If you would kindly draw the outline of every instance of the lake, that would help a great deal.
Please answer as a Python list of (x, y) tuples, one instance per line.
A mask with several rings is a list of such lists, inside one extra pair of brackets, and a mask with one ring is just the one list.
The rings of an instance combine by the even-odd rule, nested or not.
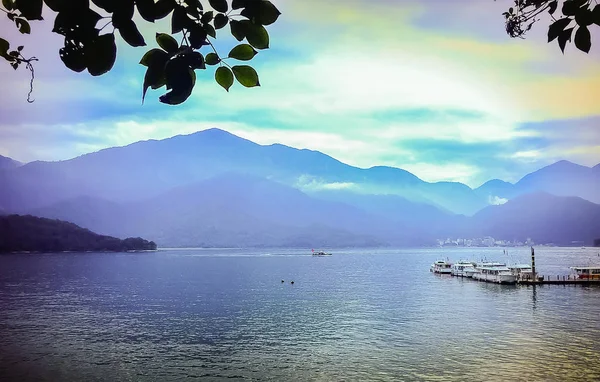
[[(173, 381), (188, 380), (357, 381), (461, 381), (465, 380), (600, 381), (600, 287), (564, 286), (503, 286), (431, 274), (428, 266), (438, 258), (508, 260), (499, 248), (439, 248), (407, 250), (334, 250), (332, 257), (311, 257), (309, 250), (163, 250), (152, 253), (111, 254), (87, 253), (0, 255), (0, 381)], [(535, 262), (541, 275), (566, 275), (572, 265), (600, 264), (599, 249), (538, 247)], [(529, 248), (512, 248), (508, 250), (514, 261), (530, 262)]]

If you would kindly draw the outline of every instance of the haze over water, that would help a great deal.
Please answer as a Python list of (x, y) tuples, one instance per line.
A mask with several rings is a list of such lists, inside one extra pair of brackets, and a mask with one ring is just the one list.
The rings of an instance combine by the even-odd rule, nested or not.
[[(507, 260), (500, 248), (405, 250), (334, 250), (331, 258), (313, 258), (308, 250), (164, 250), (153, 253), (125, 254), (92, 254), (6, 255), (0, 257), (0, 380), (170, 381), (191, 379), (274, 380), (296, 381), (313, 380), (517, 380), (554, 381), (563, 380), (600, 381), (600, 287), (551, 286), (531, 287), (493, 285), (431, 274), (428, 267), (437, 258)], [(542, 275), (567, 275), (571, 265), (600, 264), (599, 249), (536, 247), (536, 265)], [(528, 247), (508, 249), (514, 261), (530, 262)]]

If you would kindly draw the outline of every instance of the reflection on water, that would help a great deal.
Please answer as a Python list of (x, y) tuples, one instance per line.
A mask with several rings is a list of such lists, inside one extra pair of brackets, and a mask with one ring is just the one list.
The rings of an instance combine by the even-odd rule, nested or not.
[[(103, 380), (160, 381), (190, 378), (248, 380), (445, 380), (528, 380), (533, 381), (600, 380), (600, 288), (575, 286), (528, 287), (496, 285), (430, 274), (429, 266), (437, 257), (464, 258), (502, 255), (502, 250), (434, 249), (423, 250), (334, 251), (333, 257), (315, 258), (299, 251), (181, 250), (144, 254), (72, 254), (0, 256), (0, 380)], [(570, 265), (586, 263), (595, 251), (542, 248), (536, 251), (536, 265), (541, 273), (566, 274)], [(519, 249), (512, 255), (527, 263), (528, 249)]]

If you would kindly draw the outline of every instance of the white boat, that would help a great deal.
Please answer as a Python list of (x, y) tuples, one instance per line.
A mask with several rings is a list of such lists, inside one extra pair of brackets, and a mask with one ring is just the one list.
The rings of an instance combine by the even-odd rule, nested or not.
[(578, 267), (570, 267), (570, 269), (574, 271), (576, 274), (578, 279), (589, 279), (600, 280), (600, 266), (580, 266)]
[(474, 273), (472, 277), (477, 280), (482, 281), (503, 284), (514, 284), (517, 280), (517, 276), (513, 274), (509, 268), (503, 263), (489, 262), (491, 263), (479, 263), (475, 268), (476, 272)]
[(511, 265), (507, 265), (510, 270), (512, 274), (516, 276), (518, 281), (523, 280), (531, 280), (534, 278), (533, 273), (532, 267), (528, 264), (515, 264)]
[(313, 248), (312, 252), (312, 256), (332, 256), (332, 253), (327, 253), (323, 251), (317, 251), (315, 252)]
[(430, 268), (430, 272), (441, 274), (450, 274), (451, 270), (452, 264), (446, 261), (442, 260), (437, 260), (432, 264)]
[(452, 264), (451, 271), (451, 275), (459, 277), (472, 277), (472, 276), (475, 271), (475, 264), (471, 262), (461, 260), (459, 262)]

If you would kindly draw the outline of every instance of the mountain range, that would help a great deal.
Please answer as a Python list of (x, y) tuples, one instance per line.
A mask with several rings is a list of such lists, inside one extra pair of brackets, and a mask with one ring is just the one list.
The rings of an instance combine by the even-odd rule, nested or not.
[[(160, 246), (362, 246), (430, 244), (437, 237), (490, 235), (500, 239), (521, 240), (531, 237), (534, 241), (567, 244), (573, 241), (591, 242), (600, 235), (600, 190), (600, 165), (592, 168), (562, 161), (529, 174), (514, 184), (494, 179), (475, 189), (456, 182), (429, 183), (402, 169), (387, 167), (358, 168), (350, 166), (320, 152), (296, 149), (282, 145), (260, 145), (218, 129), (210, 129), (189, 135), (183, 135), (163, 140), (151, 140), (103, 150), (64, 161), (20, 163), (0, 167), (0, 213), (23, 213), (70, 221), (98, 233), (118, 237), (141, 236), (155, 241)], [(13, 163), (4, 157), (1, 163)]]

